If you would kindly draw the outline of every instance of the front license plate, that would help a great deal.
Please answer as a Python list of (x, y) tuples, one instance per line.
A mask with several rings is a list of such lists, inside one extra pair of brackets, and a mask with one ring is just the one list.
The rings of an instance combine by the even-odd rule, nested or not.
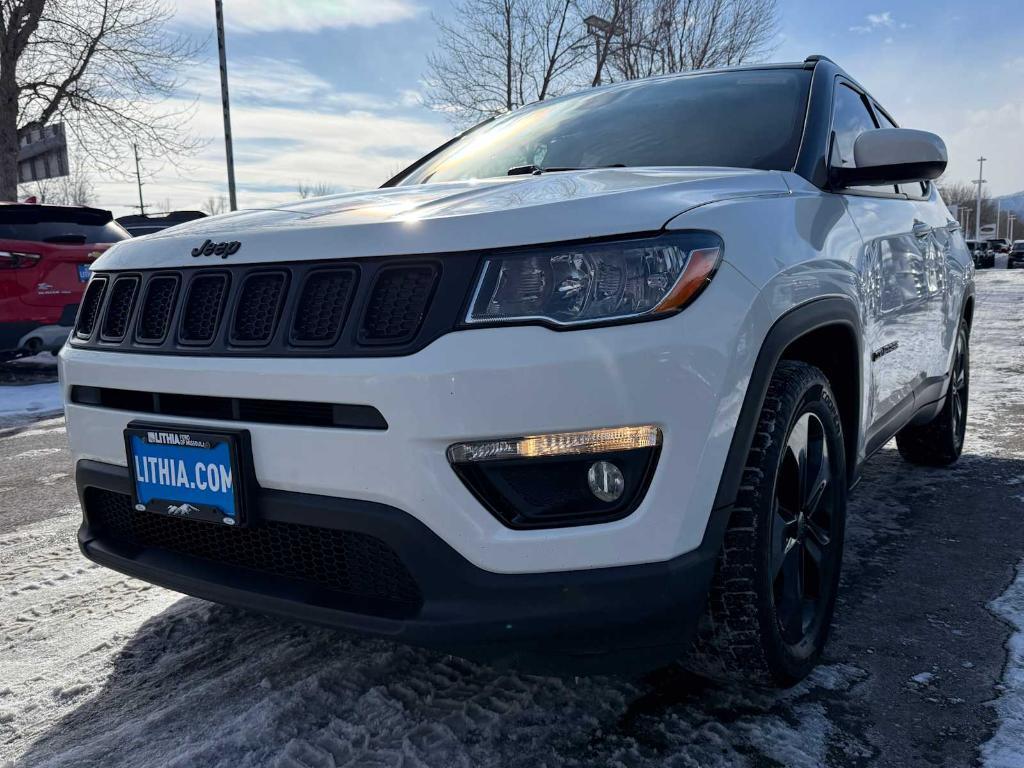
[(83, 283), (87, 283), (90, 278), (90, 269), (88, 265), (82, 264), (77, 265), (78, 279)]
[(202, 431), (155, 425), (131, 425), (124, 431), (128, 462), (132, 476), (135, 509), (175, 517), (179, 517), (235, 526), (245, 524), (239, 461), (240, 434)]

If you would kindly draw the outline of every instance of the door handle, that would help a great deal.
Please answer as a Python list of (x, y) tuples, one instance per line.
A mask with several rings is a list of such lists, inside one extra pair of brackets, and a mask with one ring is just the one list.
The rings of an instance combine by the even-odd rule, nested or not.
[(915, 221), (912, 230), (913, 235), (916, 237), (921, 238), (929, 236), (932, 232), (932, 227), (925, 223), (920, 221)]

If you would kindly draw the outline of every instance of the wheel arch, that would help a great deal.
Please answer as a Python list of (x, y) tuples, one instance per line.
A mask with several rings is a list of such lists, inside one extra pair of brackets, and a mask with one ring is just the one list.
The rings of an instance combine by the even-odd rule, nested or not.
[(975, 293), (973, 285), (971, 283), (964, 292), (960, 317), (967, 322), (968, 335), (973, 324), (973, 318), (975, 306)]
[(807, 362), (820, 368), (829, 379), (837, 402), (844, 430), (844, 443), (847, 454), (847, 475), (850, 482), (856, 477), (857, 457), (860, 438), (862, 389), (862, 337), (859, 313), (852, 299), (837, 297), (824, 297), (796, 307), (779, 318), (768, 331), (754, 364), (715, 499), (714, 510), (731, 507), (736, 500), (744, 468), (771, 378), (779, 361), (785, 359)]

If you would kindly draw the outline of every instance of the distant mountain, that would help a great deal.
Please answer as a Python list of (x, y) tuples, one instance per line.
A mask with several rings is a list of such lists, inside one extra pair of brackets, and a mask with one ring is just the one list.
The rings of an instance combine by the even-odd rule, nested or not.
[(1004, 211), (1012, 211), (1022, 221), (1024, 221), (1024, 191), (1016, 193), (1000, 196), (993, 199), (1001, 202), (1001, 209)]

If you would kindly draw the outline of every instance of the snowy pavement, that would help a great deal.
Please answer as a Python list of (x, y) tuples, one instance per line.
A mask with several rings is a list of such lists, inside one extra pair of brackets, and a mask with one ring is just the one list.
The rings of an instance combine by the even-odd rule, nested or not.
[(57, 378), (56, 358), (48, 353), (0, 364), (0, 429), (11, 427), (49, 416), (57, 415), (62, 411), (63, 405)]
[(63, 424), (58, 418), (0, 431), (0, 765), (37, 766), (509, 766), (966, 766), (1024, 766), (1024, 571), (1017, 572), (1024, 550), (1024, 272), (979, 272), (978, 308), (972, 340), (971, 422), (965, 456), (952, 471), (911, 468), (889, 447), (872, 460), (852, 497), (841, 601), (825, 663), (808, 681), (787, 692), (763, 692), (714, 685), (669, 671), (635, 682), (606, 678), (558, 679), (517, 674), (413, 648), (272, 619), (184, 597), (94, 566), (79, 556), (74, 538), (78, 515)]

